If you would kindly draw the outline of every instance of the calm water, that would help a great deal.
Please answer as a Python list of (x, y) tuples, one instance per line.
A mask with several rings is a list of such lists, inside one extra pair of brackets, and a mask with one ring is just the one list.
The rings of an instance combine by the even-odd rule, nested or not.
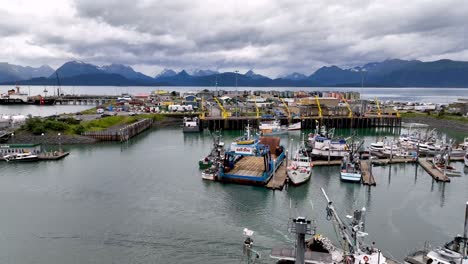
[[(369, 213), (367, 229), (378, 246), (400, 259), (412, 249), (422, 246), (425, 239), (438, 244), (463, 231), (464, 206), (468, 198), (468, 171), (448, 184), (437, 183), (421, 168), (414, 165), (397, 165), (373, 168), (378, 186), (370, 188), (357, 184), (343, 183), (339, 180), (338, 167), (315, 167), (310, 182), (302, 186), (274, 192), (263, 188), (202, 181), (196, 163), (209, 149), (212, 143), (209, 134), (184, 135), (178, 127), (149, 131), (126, 144), (103, 144), (92, 146), (68, 147), (73, 153), (63, 161), (22, 164), (0, 163), (0, 249), (0, 263), (38, 263), (42, 264), (83, 263), (239, 263), (242, 256), (242, 230), (245, 226), (255, 231), (254, 238), (256, 247), (262, 255), (262, 263), (273, 263), (268, 259), (269, 249), (273, 245), (290, 243), (293, 237), (287, 233), (288, 216), (304, 215), (316, 219), (319, 232), (336, 239), (332, 226), (325, 218), (325, 202), (319, 187), (325, 188), (342, 215), (351, 213), (353, 208), (367, 207)], [(392, 134), (389, 130), (362, 130), (358, 133), (372, 139)], [(229, 142), (241, 132), (230, 132), (225, 135), (225, 141)], [(296, 143), (302, 134), (290, 135)], [(292, 141), (286, 135), (281, 141), (285, 144)], [(453, 165), (463, 170), (463, 164), (459, 162)], [(289, 209), (290, 199), (294, 207)]]

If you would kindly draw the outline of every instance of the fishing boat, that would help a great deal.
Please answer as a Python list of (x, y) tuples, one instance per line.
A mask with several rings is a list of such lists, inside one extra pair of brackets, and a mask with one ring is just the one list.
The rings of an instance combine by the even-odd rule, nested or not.
[(245, 135), (231, 143), (230, 149), (225, 152), (223, 163), (219, 171), (218, 180), (225, 182), (230, 182), (242, 184), (259, 185), (265, 185), (270, 179), (278, 168), (282, 163), (285, 157), (284, 147), (280, 145), (280, 138), (276, 137), (254, 137), (251, 132), (249, 126), (247, 126)]
[[(333, 128), (330, 133), (322, 128), (319, 133), (309, 134), (308, 142), (308, 146), (311, 150), (310, 152), (312, 157), (320, 159), (321, 158), (340, 159), (344, 157), (348, 153), (349, 147), (345, 139), (341, 139), (333, 140)], [(315, 130), (318, 131), (318, 126)]]
[(369, 149), (370, 151), (375, 152), (382, 152), (384, 149), (385, 143), (382, 141), (377, 141), (379, 142), (372, 143), (370, 144)]
[(343, 181), (356, 182), (360, 182), (362, 177), (361, 172), (359, 156), (355, 153), (354, 155), (346, 155), (343, 159), (341, 167), (340, 175), (340, 179)]
[(286, 126), (281, 126), (281, 124), (280, 120), (273, 120), (271, 121), (264, 121), (260, 123), (259, 130), (260, 130), (262, 135), (279, 135), (286, 134), (288, 130)]
[(406, 264), (468, 264), (468, 235), (467, 237), (468, 229), (468, 202), (465, 209), (465, 217), (464, 236), (456, 235), (453, 240), (440, 247), (433, 249), (429, 249), (426, 242), (424, 250), (419, 250), (407, 256), (404, 260)]
[(213, 146), (209, 154), (202, 159), (198, 161), (199, 168), (200, 170), (204, 170), (210, 168), (213, 164), (216, 159), (223, 159), (224, 155), (224, 141), (223, 143), (221, 139), (222, 139), (220, 131), (212, 134), (213, 140)]
[(38, 161), (39, 159), (37, 155), (30, 153), (15, 153), (17, 154), (5, 155), (4, 157), (5, 161), (10, 162), (25, 162)]
[(215, 181), (217, 180), (218, 170), (219, 172), (219, 167), (215, 164), (212, 165), (212, 166), (202, 171), (202, 179), (206, 180)]
[(466, 149), (464, 150), (468, 149), (468, 137), (465, 137), (464, 140), (463, 144), (461, 145), (463, 149)]
[(202, 130), (201, 127), (200, 121), (198, 117), (184, 117), (183, 122), (183, 131), (184, 133), (199, 132)]
[(300, 148), (292, 155), (291, 160), (291, 164), (287, 168), (287, 174), (290, 181), (293, 185), (299, 185), (309, 180), (311, 176), (312, 172), (312, 165), (311, 160), (309, 156), (306, 151), (302, 148)]
[(297, 123), (292, 124), (287, 127), (287, 129), (288, 131), (301, 130), (301, 122), (297, 122)]
[(450, 176), (461, 176), (461, 172), (449, 164), (449, 158), (448, 154), (438, 154), (433, 157), (432, 162), (434, 167), (445, 175)]

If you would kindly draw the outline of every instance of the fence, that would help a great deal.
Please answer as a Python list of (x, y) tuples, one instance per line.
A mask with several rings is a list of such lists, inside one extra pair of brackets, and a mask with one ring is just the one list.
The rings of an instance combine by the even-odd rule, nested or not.
[(142, 132), (150, 127), (153, 123), (153, 119), (146, 118), (136, 122), (117, 129), (109, 129), (104, 131), (86, 132), (82, 133), (82, 135), (94, 138), (101, 141), (119, 141), (121, 142), (126, 141)]

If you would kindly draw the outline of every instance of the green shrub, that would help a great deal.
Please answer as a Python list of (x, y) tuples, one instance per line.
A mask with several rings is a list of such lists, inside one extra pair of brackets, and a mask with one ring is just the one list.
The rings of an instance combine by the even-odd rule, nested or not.
[(41, 124), (37, 124), (30, 130), (33, 134), (37, 135), (41, 135), (41, 134), (46, 132), (46, 128), (45, 128), (44, 124), (40, 123)]

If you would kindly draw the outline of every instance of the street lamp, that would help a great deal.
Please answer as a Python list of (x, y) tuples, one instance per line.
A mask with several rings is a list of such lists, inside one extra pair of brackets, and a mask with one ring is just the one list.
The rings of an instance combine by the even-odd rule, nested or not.
[(61, 133), (58, 133), (59, 145), (59, 153), (62, 153), (61, 142)]
[(11, 133), (12, 145), (14, 142), (14, 133)]
[(239, 98), (238, 93), (238, 86), (237, 77), (239, 76), (237, 76), (239, 72), (238, 70), (233, 71), (235, 72), (235, 79), (236, 95), (236, 117), (238, 113), (238, 102)]
[(44, 147), (42, 148), (44, 149), (43, 152), (46, 153), (45, 143), (44, 138), (44, 133), (41, 133), (41, 141)]

